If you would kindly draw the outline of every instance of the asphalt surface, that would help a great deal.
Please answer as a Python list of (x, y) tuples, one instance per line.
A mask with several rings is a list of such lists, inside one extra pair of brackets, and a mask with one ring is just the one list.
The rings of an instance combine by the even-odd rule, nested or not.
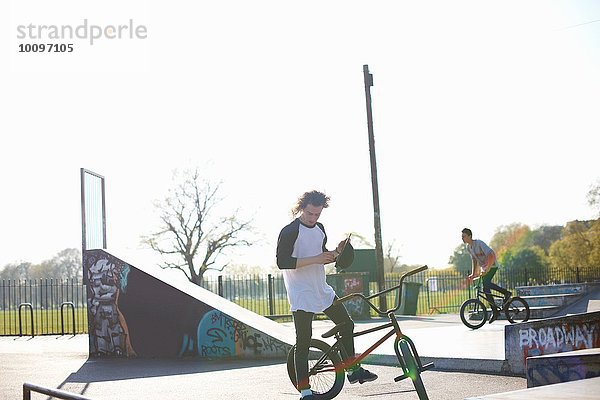
[[(216, 400), (251, 399), (295, 399), (299, 397), (289, 380), (284, 360), (228, 360), (200, 361), (196, 359), (88, 359), (87, 334), (78, 336), (0, 337), (0, 399), (22, 399), (22, 384), (27, 382), (50, 388), (56, 388), (95, 399), (212, 399)], [(523, 389), (527, 387), (526, 378), (504, 376), (487, 373), (464, 372), (499, 363), (504, 359), (504, 321), (499, 321), (475, 331), (470, 330), (462, 325), (457, 314), (431, 317), (399, 317), (402, 330), (413, 339), (424, 362), (432, 361), (442, 367), (422, 373), (422, 378), (431, 400), (453, 400)], [(392, 343), (385, 342), (368, 358), (366, 368), (378, 374), (380, 379), (363, 385), (346, 383), (338, 399), (419, 399), (410, 381), (393, 382), (393, 378), (399, 375), (399, 369), (395, 367)], [(373, 333), (356, 338), (357, 351), (362, 352), (383, 333)], [(314, 321), (314, 338), (332, 326), (331, 321)], [(367, 322), (357, 322), (355, 331), (378, 325), (385, 321), (374, 320)], [(49, 399), (46, 395), (32, 393), (32, 399)]]

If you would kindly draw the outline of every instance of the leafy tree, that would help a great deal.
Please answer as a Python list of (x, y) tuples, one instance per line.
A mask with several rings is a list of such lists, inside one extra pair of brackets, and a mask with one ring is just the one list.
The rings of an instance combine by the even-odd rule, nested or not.
[(81, 250), (74, 248), (68, 248), (61, 251), (55, 256), (52, 259), (44, 261), (39, 265), (34, 266), (31, 271), (30, 276), (32, 278), (82, 278), (83, 272)]
[(574, 274), (579, 274), (581, 268), (585, 269), (600, 268), (600, 219), (592, 221), (575, 221), (569, 222), (565, 228), (563, 238), (552, 245), (550, 249), (550, 259), (553, 266), (557, 268), (567, 268)]
[(453, 269), (458, 272), (460, 276), (465, 276), (471, 273), (472, 266), (472, 262), (471, 257), (467, 250), (466, 251), (466, 246), (461, 244), (455, 248), (453, 255), (449, 259), (449, 264), (451, 264)]
[(600, 218), (593, 222), (588, 232), (588, 236), (590, 243), (590, 252), (588, 256), (588, 263), (592, 268), (596, 268), (600, 269)]
[(230, 249), (242, 246), (249, 246), (254, 243), (248, 238), (252, 230), (251, 220), (241, 220), (238, 210), (231, 211), (217, 210), (222, 200), (219, 196), (220, 185), (202, 178), (198, 168), (174, 174), (175, 184), (164, 200), (155, 203), (161, 222), (160, 230), (143, 238), (143, 242), (166, 258), (161, 268), (170, 268), (182, 271), (191, 282), (201, 286), (204, 273), (210, 269), (222, 270), (229, 264), (217, 262), (220, 256)]
[(560, 240), (564, 228), (561, 226), (541, 226), (540, 228), (533, 230), (529, 236), (526, 241), (526, 246), (535, 246), (539, 247), (544, 250), (545, 254), (548, 255), (550, 247), (555, 241)]
[(509, 225), (499, 227), (496, 231), (490, 242), (490, 246), (495, 252), (498, 258), (502, 257), (503, 253), (511, 249), (518, 248), (524, 246), (531, 232), (530, 228), (526, 224), (514, 223)]
[(548, 263), (543, 249), (536, 246), (513, 249), (515, 250), (507, 250), (499, 261), (502, 266), (501, 273), (505, 274), (509, 281), (513, 281), (511, 286), (524, 285), (528, 285), (547, 281), (549, 277), (548, 274)]
[(32, 267), (32, 263), (28, 262), (20, 262), (16, 263), (11, 263), (4, 266), (4, 267), (0, 272), (0, 279), (13, 280), (18, 280), (27, 279), (29, 275), (29, 271)]
[(33, 264), (29, 262), (24, 262), (7, 265), (0, 273), (0, 279), (31, 279), (54, 278), (82, 278), (83, 273), (82, 266), (82, 259), (80, 250), (75, 248), (68, 248), (61, 251), (51, 259), (42, 261), (40, 264)]
[(591, 207), (597, 211), (599, 218), (600, 216), (600, 179), (598, 179), (595, 184), (591, 185), (590, 189), (587, 194), (587, 197), (588, 203)]

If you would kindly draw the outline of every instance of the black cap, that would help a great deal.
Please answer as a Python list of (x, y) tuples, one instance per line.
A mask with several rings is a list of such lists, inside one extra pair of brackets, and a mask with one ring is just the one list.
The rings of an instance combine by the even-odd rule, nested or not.
[(340, 254), (336, 259), (335, 267), (338, 269), (345, 269), (349, 268), (352, 264), (354, 259), (354, 251), (353, 247), (348, 240)]

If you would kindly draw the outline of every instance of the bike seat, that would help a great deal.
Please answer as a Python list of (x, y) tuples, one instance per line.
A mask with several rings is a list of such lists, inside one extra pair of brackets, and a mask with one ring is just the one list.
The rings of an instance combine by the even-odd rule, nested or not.
[(321, 335), (322, 338), (328, 338), (333, 336), (338, 333), (339, 333), (340, 329), (347, 324), (347, 322), (343, 322), (343, 323), (337, 325), (332, 328), (326, 332)]

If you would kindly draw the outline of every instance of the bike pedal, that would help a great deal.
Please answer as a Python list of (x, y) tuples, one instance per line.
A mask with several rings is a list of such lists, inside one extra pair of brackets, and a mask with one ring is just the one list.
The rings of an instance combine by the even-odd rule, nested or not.
[(394, 381), (397, 382), (398, 382), (404, 379), (408, 378), (408, 375), (404, 374), (394, 378)]
[(433, 362), (424, 365), (419, 368), (420, 372), (426, 371), (435, 367), (434, 363)]

